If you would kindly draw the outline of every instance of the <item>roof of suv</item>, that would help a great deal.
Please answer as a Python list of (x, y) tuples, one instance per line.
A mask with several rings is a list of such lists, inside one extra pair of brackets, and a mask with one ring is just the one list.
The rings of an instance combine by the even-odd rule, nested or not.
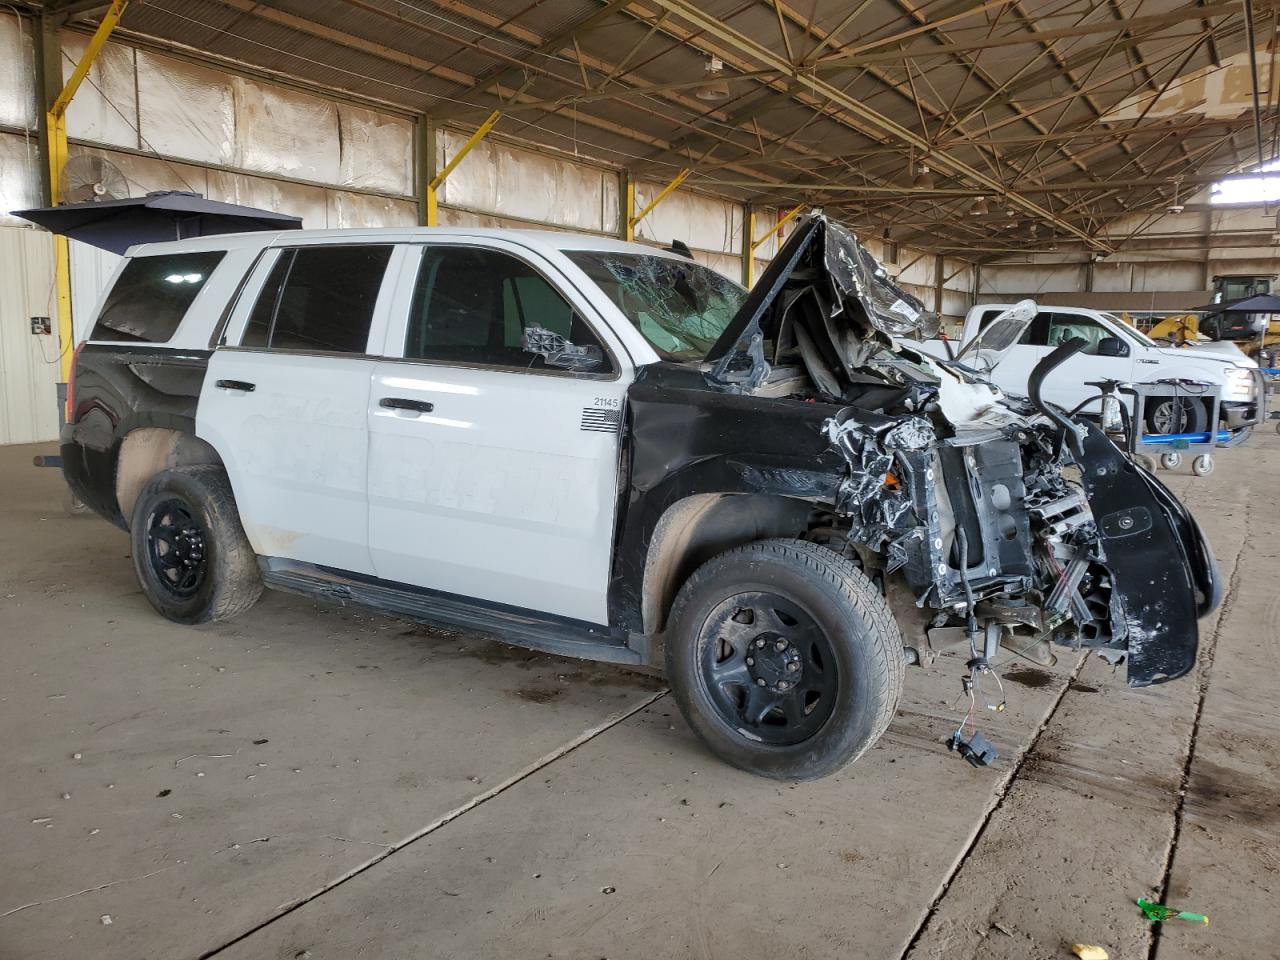
[(687, 260), (683, 257), (657, 247), (598, 235), (538, 229), (443, 227), (391, 227), (312, 230), (268, 231), (220, 235), (165, 242), (134, 245), (127, 252), (127, 256), (146, 256), (168, 253), (269, 247), (277, 243), (306, 244), (329, 242), (420, 242), (433, 237), (504, 239), (544, 251), (563, 251), (584, 250), (640, 254)]

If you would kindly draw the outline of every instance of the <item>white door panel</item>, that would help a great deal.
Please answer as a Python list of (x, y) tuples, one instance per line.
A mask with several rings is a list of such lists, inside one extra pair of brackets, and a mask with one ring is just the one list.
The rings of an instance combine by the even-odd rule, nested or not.
[[(373, 572), (368, 546), (366, 411), (375, 360), (356, 357), (320, 356), (222, 348), (213, 353), (198, 404), (197, 435), (211, 443), (224, 460), (248, 540), (258, 555), (282, 557), (369, 574)], [(252, 392), (218, 385), (221, 380), (255, 385)]]
[[(1108, 357), (1093, 355), (1078, 354), (1061, 364), (1046, 380), (1042, 391), (1043, 399), (1067, 410), (1073, 409), (1083, 401), (1098, 394), (1098, 389), (1086, 385), (1086, 381), (1096, 381), (1111, 379), (1126, 382), (1132, 379), (1133, 357)], [(1087, 408), (1086, 412), (1097, 413), (1099, 408), (1096, 403)]]
[[(599, 623), (607, 622), (606, 601), (617, 491), (618, 427), (625, 388), (624, 381), (384, 360), (376, 367), (369, 407), (370, 455), (370, 539), (375, 570), (380, 578)], [(380, 404), (387, 397), (431, 403), (431, 411), (390, 410)]]

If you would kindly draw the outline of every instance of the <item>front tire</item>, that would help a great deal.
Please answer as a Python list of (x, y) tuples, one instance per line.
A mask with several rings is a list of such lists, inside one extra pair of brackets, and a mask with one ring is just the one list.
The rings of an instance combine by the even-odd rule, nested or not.
[(679, 706), (690, 726), (718, 757), (741, 769), (776, 779), (809, 780), (832, 774), (858, 758), (884, 734), (900, 699), (906, 666), (901, 635), (883, 597), (852, 562), (824, 547), (804, 541), (775, 539), (755, 542), (722, 553), (699, 568), (681, 588), (672, 609), (666, 646), (668, 678)]
[(144, 594), (155, 609), (169, 620), (187, 625), (229, 619), (253, 606), (264, 589), (254, 553), (245, 536), (226, 474), (219, 466), (202, 465), (162, 471), (145, 486), (134, 506), (130, 527), (134, 568)]

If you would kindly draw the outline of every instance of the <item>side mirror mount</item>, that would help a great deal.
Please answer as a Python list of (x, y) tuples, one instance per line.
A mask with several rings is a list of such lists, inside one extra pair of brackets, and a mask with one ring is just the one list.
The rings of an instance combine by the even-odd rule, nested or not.
[(527, 352), (542, 356), (547, 366), (578, 372), (588, 372), (601, 369), (605, 364), (605, 357), (602, 349), (595, 345), (575, 345), (566, 338), (545, 328), (531, 325), (523, 330), (522, 347)]
[(1095, 355), (1109, 357), (1125, 357), (1129, 355), (1129, 348), (1119, 337), (1105, 337), (1098, 342)]

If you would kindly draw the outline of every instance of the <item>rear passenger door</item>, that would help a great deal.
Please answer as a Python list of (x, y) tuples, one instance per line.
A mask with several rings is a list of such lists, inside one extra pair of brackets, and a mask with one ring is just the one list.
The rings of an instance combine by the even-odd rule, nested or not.
[(302, 245), (267, 252), (228, 323), (224, 344), (214, 351), (202, 389), (197, 414), (197, 434), (217, 448), (227, 468), (245, 531), (255, 553), (372, 574), (368, 542), (366, 410), (375, 362), (369, 351), (369, 339), (380, 345), (384, 337), (387, 298), (402, 250), (390, 244)]
[[(599, 624), (607, 623), (606, 599), (615, 520), (623, 398), (633, 370), (621, 345), (586, 300), (546, 261), (523, 248), (494, 241), (489, 246), (438, 242), (409, 254), (386, 345), (387, 360), (377, 365), (368, 411), (370, 436), (370, 537), (374, 567), (382, 579)], [(524, 329), (533, 325), (568, 338), (575, 345), (599, 348), (602, 363), (594, 370), (556, 368), (522, 346)]]

